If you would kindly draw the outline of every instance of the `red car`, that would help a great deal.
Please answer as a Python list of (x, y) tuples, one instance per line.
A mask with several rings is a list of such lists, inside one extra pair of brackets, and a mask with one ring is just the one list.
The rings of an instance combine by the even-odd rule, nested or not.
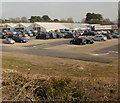
[(6, 35), (12, 34), (12, 32), (5, 32)]

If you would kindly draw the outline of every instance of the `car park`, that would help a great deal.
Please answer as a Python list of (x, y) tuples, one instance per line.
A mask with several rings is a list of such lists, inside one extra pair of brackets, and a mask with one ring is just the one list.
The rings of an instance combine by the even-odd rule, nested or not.
[(86, 40), (83, 38), (74, 38), (74, 39), (70, 41), (70, 44), (83, 45), (87, 44), (86, 43)]
[(16, 42), (24, 43), (29, 42), (27, 40), (22, 37), (16, 36), (12, 37), (12, 39)]
[(104, 35), (95, 35), (97, 36), (93, 37), (93, 40), (98, 41), (106, 41), (107, 39), (108, 38)]
[(7, 38), (7, 39), (3, 41), (3, 43), (8, 44), (14, 44), (15, 42), (13, 39), (9, 38)]

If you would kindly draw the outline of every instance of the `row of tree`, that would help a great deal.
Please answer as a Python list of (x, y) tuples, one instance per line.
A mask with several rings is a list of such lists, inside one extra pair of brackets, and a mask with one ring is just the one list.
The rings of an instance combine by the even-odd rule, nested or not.
[(109, 20), (111, 19), (105, 18), (105, 20), (101, 14), (90, 13), (87, 13), (86, 16), (85, 20), (83, 21), (90, 24), (107, 24), (108, 25), (113, 24), (115, 23)]
[[(43, 15), (42, 17), (40, 16), (32, 16), (30, 17), (32, 18), (28, 19), (25, 17), (20, 17), (22, 18), (19, 17), (15, 18), (11, 18), (3, 20), (0, 20), (0, 22), (6, 23), (10, 23), (10, 22), (14, 23), (25, 22), (32, 22), (30, 23), (37, 22), (57, 22), (70, 23), (74, 23), (73, 18), (61, 19), (62, 20), (57, 19), (53, 19), (53, 20), (47, 15)], [(100, 14), (91, 13), (87, 13), (86, 16), (86, 18), (81, 21), (82, 23), (97, 24), (109, 24), (107, 25), (111, 24), (115, 24), (111, 21), (109, 20), (111, 19), (104, 19), (102, 15)]]
[(25, 22), (29, 22), (27, 18), (25, 17), (20, 17), (22, 18), (18, 17), (16, 18), (12, 18), (1, 20), (3, 23), (14, 23)]
[(42, 17), (38, 16), (30, 16), (32, 17), (28, 20), (33, 23), (34, 22), (66, 22), (73, 23), (74, 22), (72, 18), (67, 18), (67, 20), (63, 19), (59, 20), (57, 19), (53, 19), (53, 20), (47, 15), (43, 15)]
[(38, 16), (31, 16), (31, 18), (29, 19), (25, 18), (27, 17), (23, 17), (19, 18), (21, 17), (14, 18), (4, 19), (6, 20), (0, 19), (0, 22), (5, 23), (14, 23), (27, 22), (32, 22), (30, 23), (37, 22), (63, 22), (70, 23), (74, 23), (73, 18), (61, 19), (62, 20), (57, 19), (53, 19), (53, 20), (47, 15), (43, 15), (42, 17)]

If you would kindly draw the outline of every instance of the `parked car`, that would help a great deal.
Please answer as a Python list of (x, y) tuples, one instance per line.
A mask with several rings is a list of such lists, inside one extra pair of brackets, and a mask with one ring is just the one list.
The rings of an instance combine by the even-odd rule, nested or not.
[(107, 39), (108, 38), (104, 35), (95, 35), (97, 36), (93, 37), (93, 40), (98, 41), (106, 41)]
[(82, 45), (80, 44), (85, 45), (86, 44), (86, 40), (83, 38), (74, 38), (74, 39), (70, 41), (70, 44)]
[(33, 37), (34, 36), (32, 32), (30, 31), (26, 31), (26, 34), (31, 37)]
[(57, 34), (53, 32), (48, 32), (50, 39), (56, 39), (57, 38)]
[(105, 34), (102, 35), (104, 35), (108, 38), (106, 39), (112, 39), (112, 35), (109, 33)]
[(31, 37), (27, 36), (28, 37), (22, 37), (27, 40), (31, 40)]
[(3, 43), (8, 44), (14, 44), (15, 42), (13, 39), (9, 38), (7, 38), (7, 39), (3, 41)]
[(86, 44), (93, 44), (94, 42), (95, 41), (90, 38), (86, 37), (79, 37), (86, 40)]
[(120, 36), (120, 34), (118, 33), (111, 33), (112, 37), (115, 38), (119, 38)]
[(116, 33), (115, 34), (119, 36), (117, 37), (120, 37), (120, 33)]
[(95, 36), (96, 34), (96, 33), (92, 31), (89, 31), (82, 34), (84, 36)]
[(74, 38), (74, 34), (72, 33), (69, 33), (65, 34), (64, 38)]
[(36, 38), (37, 39), (50, 39), (50, 37), (48, 33), (41, 33), (37, 35)]
[(7, 36), (4, 32), (0, 32), (1, 37), (2, 39), (6, 39), (7, 37)]
[(38, 31), (36, 30), (31, 30), (31, 31), (33, 34), (33, 36), (36, 36)]
[(27, 40), (22, 37), (16, 36), (12, 37), (12, 39), (16, 42), (24, 43), (29, 42)]
[(64, 38), (65, 34), (59, 33), (57, 33), (57, 38)]
[(5, 31), (4, 33), (7, 35), (12, 34), (12, 32), (10, 31)]

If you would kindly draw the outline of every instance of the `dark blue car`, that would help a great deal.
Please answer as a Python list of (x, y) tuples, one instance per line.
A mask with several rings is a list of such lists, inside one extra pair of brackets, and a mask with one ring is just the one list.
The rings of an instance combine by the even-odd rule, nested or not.
[(86, 44), (93, 44), (94, 42), (95, 41), (91, 39), (86, 37), (81, 37), (81, 38), (86, 40)]

